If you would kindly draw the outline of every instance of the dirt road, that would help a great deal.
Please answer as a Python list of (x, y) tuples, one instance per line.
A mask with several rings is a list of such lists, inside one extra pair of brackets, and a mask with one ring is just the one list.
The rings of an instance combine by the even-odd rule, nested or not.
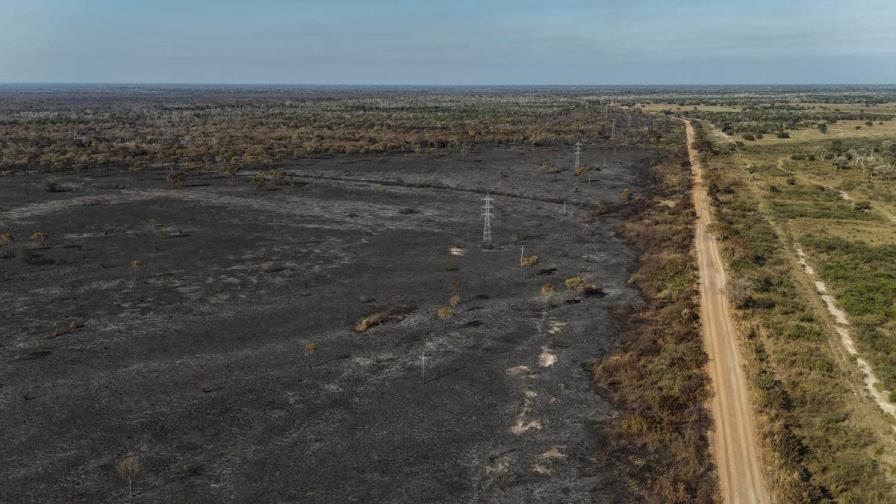
[(726, 503), (766, 503), (770, 500), (757, 442), (754, 416), (730, 307), (725, 294), (727, 281), (717, 243), (706, 229), (712, 219), (709, 199), (702, 175), (702, 167), (699, 154), (693, 146), (694, 132), (691, 122), (686, 122), (689, 154), (694, 176), (693, 196), (697, 214), (696, 245), (701, 282), (701, 316), (705, 345), (710, 359), (709, 370), (714, 392), (711, 407), (715, 428), (711, 440), (719, 472), (722, 495)]

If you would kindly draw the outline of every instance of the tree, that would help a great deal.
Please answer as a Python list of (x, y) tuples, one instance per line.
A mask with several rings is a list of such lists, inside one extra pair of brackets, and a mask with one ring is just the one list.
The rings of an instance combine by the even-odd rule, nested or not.
[(140, 469), (140, 465), (136, 457), (137, 456), (130, 455), (119, 462), (116, 467), (117, 470), (120, 475), (127, 480), (129, 496), (133, 499), (133, 481)]

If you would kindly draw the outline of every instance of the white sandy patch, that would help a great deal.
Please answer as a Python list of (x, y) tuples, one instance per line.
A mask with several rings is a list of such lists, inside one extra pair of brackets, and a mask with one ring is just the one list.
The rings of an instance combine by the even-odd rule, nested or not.
[(542, 350), (540, 354), (538, 359), (538, 363), (540, 367), (550, 367), (554, 365), (558, 360), (557, 356), (553, 353), (546, 347), (542, 347)]
[(555, 320), (551, 320), (548, 324), (547, 332), (552, 335), (556, 335), (563, 331), (563, 330), (568, 324), (565, 322)]
[(849, 325), (848, 319), (846, 318), (846, 314), (843, 310), (839, 309), (836, 305), (836, 299), (831, 295), (821, 295), (822, 299), (826, 304), (828, 310), (835, 319), (838, 324), (845, 325)]
[(810, 275), (814, 275), (814, 271), (812, 267), (808, 265), (806, 256), (803, 250), (798, 246), (796, 249), (799, 259), (799, 261), (805, 272)]
[(540, 430), (544, 427), (541, 422), (537, 420), (526, 421), (525, 418), (518, 417), (514, 424), (511, 428), (511, 432), (516, 435), (520, 435), (533, 430)]
[(449, 248), (449, 254), (453, 256), (457, 256), (462, 257), (465, 255), (465, 249), (455, 246), (453, 246)]
[(526, 366), (514, 366), (516, 367), (509, 368), (505, 370), (505, 373), (510, 376), (516, 376), (530, 372), (530, 368)]
[(841, 327), (835, 327), (841, 339), (841, 342), (847, 351), (851, 355), (859, 355), (856, 349), (853, 341), (850, 336), (848, 329)]
[(556, 447), (552, 447), (540, 455), (540, 458), (548, 460), (563, 460), (567, 459), (567, 455), (561, 452), (560, 447), (554, 446)]
[(879, 380), (873, 372), (873, 370), (868, 362), (861, 358), (857, 358), (857, 363), (862, 370), (865, 376), (865, 385), (879, 406), (886, 412), (892, 415), (896, 416), (896, 405), (889, 401), (889, 392), (878, 389)]
[(532, 472), (537, 474), (547, 476), (551, 474), (552, 470), (540, 463), (534, 463), (531, 467)]

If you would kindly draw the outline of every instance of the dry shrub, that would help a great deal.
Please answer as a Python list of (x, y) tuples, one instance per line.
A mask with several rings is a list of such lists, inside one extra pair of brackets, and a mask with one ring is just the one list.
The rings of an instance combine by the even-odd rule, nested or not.
[(45, 192), (52, 193), (58, 192), (60, 189), (56, 181), (50, 178), (47, 178), (42, 181), (42, 187)]
[[(624, 484), (631, 494), (628, 500), (650, 503), (708, 503), (717, 501), (718, 491), (706, 433), (712, 422), (704, 405), (710, 396), (705, 365), (707, 360), (698, 325), (695, 290), (696, 268), (692, 255), (693, 235), (692, 207), (688, 197), (689, 179), (680, 176), (688, 170), (673, 159), (655, 169), (652, 203), (636, 210), (620, 227), (621, 234), (641, 252), (639, 265), (629, 281), (641, 290), (648, 303), (640, 311), (629, 313), (618, 351), (601, 360), (594, 368), (594, 386), (613, 401), (621, 414), (600, 424), (606, 436), (615, 442), (606, 456), (622, 461)], [(587, 287), (584, 281), (572, 280), (573, 287)], [(675, 205), (662, 204), (669, 200), (676, 201)]]
[(544, 297), (549, 297), (555, 293), (555, 287), (551, 284), (548, 283), (543, 285), (540, 290), (540, 294)]
[(531, 267), (537, 265), (539, 261), (539, 256), (535, 255), (529, 255), (531, 256), (526, 256), (521, 259), (520, 263), (521, 267)]
[(736, 278), (734, 281), (730, 282), (727, 288), (727, 293), (734, 306), (741, 309), (748, 306), (754, 289), (754, 284), (751, 280), (744, 278)]
[(166, 177), (166, 181), (171, 188), (175, 187), (182, 186), (186, 180), (187, 174), (183, 171), (170, 172)]
[(256, 189), (261, 190), (266, 186), (268, 181), (266, 173), (262, 171), (257, 173), (251, 177), (250, 181), (254, 185)]
[(359, 320), (353, 327), (354, 332), (358, 333), (362, 333), (373, 327), (389, 321), (403, 321), (414, 309), (406, 305), (399, 305), (378, 311)]
[(559, 173), (561, 170), (557, 168), (555, 164), (551, 160), (546, 160), (541, 163), (539, 167), (539, 171), (544, 174), (552, 174)]
[(449, 307), (440, 307), (437, 311), (437, 315), (439, 319), (447, 319), (452, 317), (455, 313), (453, 308)]
[(459, 295), (454, 295), (450, 298), (449, 303), (450, 305), (455, 306), (459, 305), (461, 303), (461, 299)]
[(584, 289), (587, 284), (584, 278), (576, 276), (568, 278), (564, 282), (567, 289), (572, 290), (579, 291)]
[(132, 455), (123, 459), (116, 465), (116, 469), (120, 476), (126, 479), (128, 483), (129, 496), (133, 496), (133, 480), (140, 471), (140, 465), (137, 457)]
[(567, 289), (580, 295), (588, 297), (595, 296), (600, 296), (604, 295), (604, 292), (600, 286), (594, 283), (588, 283), (583, 277), (575, 277), (567, 278), (564, 283)]
[(600, 171), (600, 167), (588, 166), (583, 166), (576, 169), (574, 173), (577, 177), (585, 175), (589, 173), (594, 172)]

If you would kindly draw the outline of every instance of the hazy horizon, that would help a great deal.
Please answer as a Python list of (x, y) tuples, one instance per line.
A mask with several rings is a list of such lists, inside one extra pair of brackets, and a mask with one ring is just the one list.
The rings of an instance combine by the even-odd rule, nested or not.
[(887, 88), (896, 87), (896, 82), (869, 83), (857, 82), (831, 83), (825, 82), (765, 83), (761, 82), (747, 83), (665, 83), (645, 84), (641, 83), (597, 84), (579, 83), (575, 84), (523, 83), (516, 84), (500, 83), (463, 84), (451, 83), (437, 83), (433, 84), (417, 83), (338, 83), (264, 82), (117, 82), (109, 81), (105, 82), (75, 81), (70, 82), (54, 81), (12, 82), (0, 81), (0, 87), (117, 87), (138, 87), (151, 86), (180, 88), (199, 87), (237, 87), (256, 88), (271, 87), (294, 88), (435, 88), (545, 88), (613, 88), (622, 89), (645, 88), (653, 89), (660, 88), (687, 88), (691, 89), (710, 88), (798, 88), (802, 89), (815, 87), (848, 88)]
[(688, 0), (672, 4), (658, 0), (642, 0), (622, 5), (608, 1), (560, 0), (548, 6), (533, 0), (452, 1), (419, 3), (408, 0), (308, 0), (299, 4), (282, 0), (244, 2), (235, 0), (179, 2), (167, 0), (150, 3), (103, 0), (11, 0), (0, 4), (0, 83), (248, 85), (498, 86), (701, 85), (884, 85), (896, 83), (896, 3), (879, 0), (859, 0), (851, 3), (799, 0), (783, 5), (771, 0), (746, 1)]

